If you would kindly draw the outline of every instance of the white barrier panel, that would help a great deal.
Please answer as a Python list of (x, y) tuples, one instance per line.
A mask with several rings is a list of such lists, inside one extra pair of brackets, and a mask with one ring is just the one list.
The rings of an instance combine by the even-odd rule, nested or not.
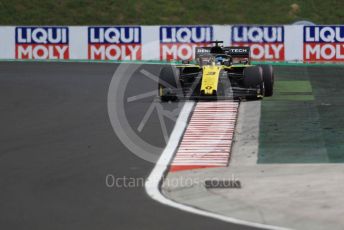
[(224, 41), (224, 46), (250, 46), (252, 60), (273, 61), (305, 61), (309, 62), (318, 61), (344, 61), (344, 26), (312, 26), (290, 25), (191, 25), (185, 26), (71, 26), (6, 26), (0, 27), (0, 59), (43, 59), (106, 60), (176, 60), (193, 59), (196, 46), (209, 46), (209, 41), (218, 40)]
[(15, 59), (15, 54), (14, 49), (15, 51), (15, 27), (11, 27), (5, 26), (7, 27), (0, 27), (0, 59)]
[(284, 30), (285, 38), (284, 37), (285, 43), (285, 60), (290, 61), (303, 61), (302, 56), (303, 58), (303, 26), (296, 26), (290, 25), (288, 26), (284, 26)]
[(88, 54), (87, 43), (87, 33), (87, 27), (83, 27), (71, 26), (73, 27), (69, 27), (69, 31), (70, 37), (69, 42), (70, 40), (70, 50), (69, 48), (70, 54), (70, 59), (74, 59), (78, 60), (79, 59), (86, 59)]
[(160, 55), (159, 40), (157, 36), (158, 36), (159, 32), (159, 27), (157, 26), (142, 26), (142, 35), (143, 33), (142, 40), (143, 45), (142, 50), (142, 59), (145, 60), (158, 60)]

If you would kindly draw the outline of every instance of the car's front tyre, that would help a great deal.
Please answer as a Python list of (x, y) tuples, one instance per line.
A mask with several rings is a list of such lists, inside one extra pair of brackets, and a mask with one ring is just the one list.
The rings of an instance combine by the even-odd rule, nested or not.
[(178, 82), (177, 70), (172, 67), (174, 66), (164, 66), (161, 70), (159, 76), (159, 82), (158, 87), (160, 100), (164, 102), (170, 101), (174, 101), (178, 99), (176, 92), (177, 88), (177, 80)]

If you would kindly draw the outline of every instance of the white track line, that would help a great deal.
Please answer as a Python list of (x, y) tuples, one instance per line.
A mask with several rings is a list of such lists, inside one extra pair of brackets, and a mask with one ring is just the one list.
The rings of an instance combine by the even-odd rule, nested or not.
[(149, 196), (153, 199), (163, 204), (188, 212), (212, 218), (231, 223), (259, 228), (275, 230), (287, 230), (287, 228), (255, 223), (213, 213), (193, 207), (189, 206), (170, 200), (163, 196), (160, 190), (160, 186), (164, 177), (167, 172), (169, 164), (171, 161), (178, 146), (180, 140), (187, 125), (188, 119), (194, 105), (194, 102), (185, 102), (183, 107), (177, 120), (166, 147), (162, 153), (158, 161), (146, 181), (145, 186), (146, 191)]

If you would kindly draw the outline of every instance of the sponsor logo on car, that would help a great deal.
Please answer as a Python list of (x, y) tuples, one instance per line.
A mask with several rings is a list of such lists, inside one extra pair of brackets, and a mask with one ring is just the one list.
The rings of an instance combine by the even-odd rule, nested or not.
[(248, 52), (248, 48), (231, 48), (230, 51), (232, 53), (240, 53), (238, 54), (243, 53), (247, 53)]
[(344, 61), (344, 26), (305, 26), (303, 30), (303, 57), (305, 61)]
[(206, 49), (199, 47), (196, 49), (197, 53), (203, 53), (201, 54), (206, 53), (210, 53), (211, 50), (210, 49)]
[(68, 27), (15, 27), (15, 53), (16, 59), (69, 59), (69, 31)]
[(138, 26), (118, 26), (116, 27), (88, 27), (88, 59), (95, 60), (141, 60), (142, 56), (142, 47), (141, 28)]
[(199, 47), (212, 46), (207, 42), (212, 41), (213, 37), (213, 30), (212, 26), (161, 26), (159, 31), (160, 37), (160, 60), (190, 60), (195, 58), (195, 47)]
[(251, 60), (276, 60), (280, 61), (285, 60), (284, 34), (284, 30), (283, 26), (232, 26), (231, 33), (232, 46), (249, 46), (251, 51)]

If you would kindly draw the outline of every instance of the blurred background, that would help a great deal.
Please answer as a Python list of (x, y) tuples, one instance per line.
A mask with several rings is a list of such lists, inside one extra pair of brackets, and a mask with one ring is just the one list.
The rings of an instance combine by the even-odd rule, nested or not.
[(302, 1), (288, 0), (200, 0), (177, 0), (173, 1), (165, 0), (96, 0), (33, 0), (29, 1), (25, 0), (0, 0), (0, 25), (83, 25), (118, 24), (122, 25), (127, 24), (153, 25), (160, 24), (276, 24), (290, 24), (296, 21), (305, 20), (313, 22), (316, 24), (339, 24), (343, 22), (344, 14), (344, 1), (336, 0), (306, 0)]

